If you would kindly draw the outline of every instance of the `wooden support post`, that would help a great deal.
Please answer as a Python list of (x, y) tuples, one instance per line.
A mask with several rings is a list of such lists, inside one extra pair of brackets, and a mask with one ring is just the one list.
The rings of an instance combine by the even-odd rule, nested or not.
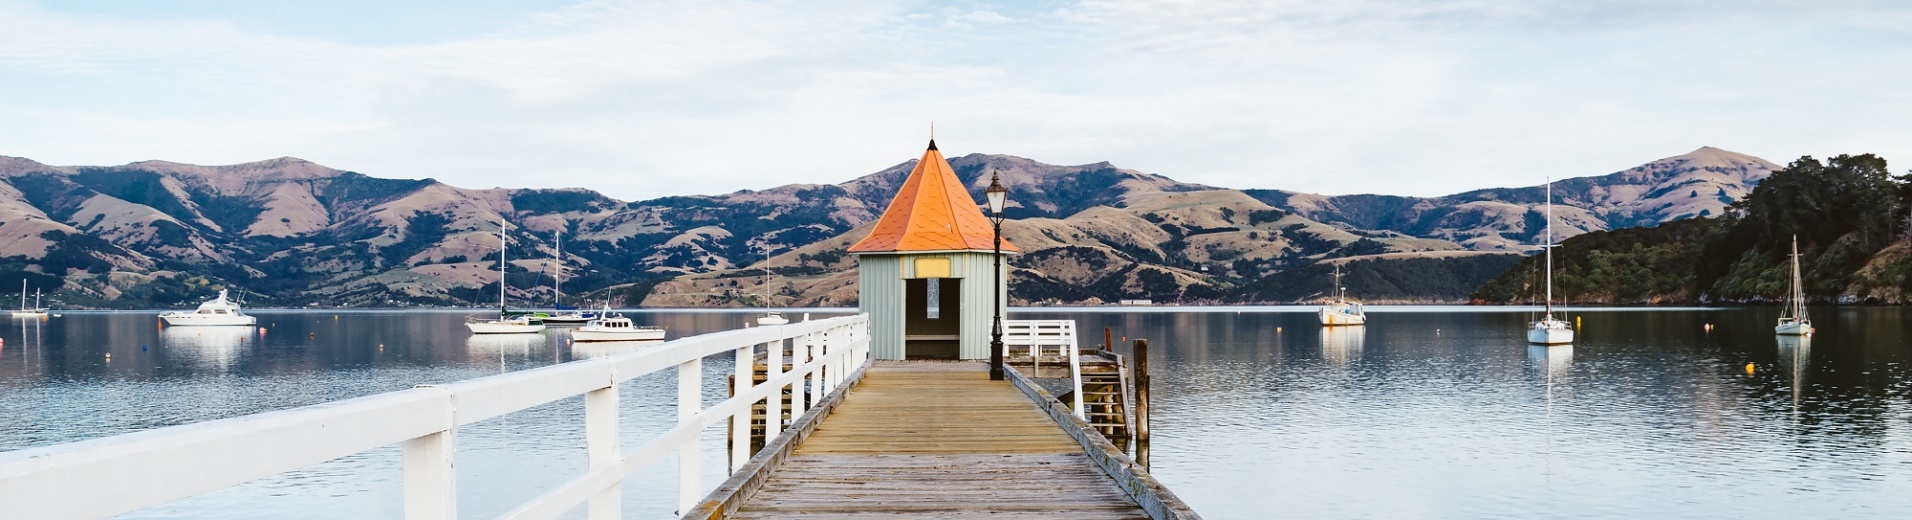
[(1149, 441), (1149, 396), (1150, 378), (1148, 366), (1148, 343), (1146, 339), (1138, 339), (1134, 341), (1131, 359), (1136, 387), (1136, 427), (1137, 443), (1144, 445)]
[(1113, 354), (1114, 350), (1113, 343), (1112, 329), (1109, 327), (1105, 327), (1105, 340), (1101, 347), (1100, 351)]
[[(679, 471), (678, 482), (678, 511), (689, 511), (702, 498), (700, 469), (701, 465), (699, 440), (694, 437), (677, 449)], [(702, 408), (701, 359), (693, 359), (678, 365), (678, 418), (680, 424), (694, 420)]]
[[(587, 451), (590, 468), (594, 470), (618, 464), (621, 458), (619, 436), (619, 405), (618, 386), (614, 383), (608, 387), (586, 392), (584, 401), (585, 411)], [(621, 482), (593, 495), (588, 504), (588, 517), (592, 520), (613, 520), (621, 517)]]

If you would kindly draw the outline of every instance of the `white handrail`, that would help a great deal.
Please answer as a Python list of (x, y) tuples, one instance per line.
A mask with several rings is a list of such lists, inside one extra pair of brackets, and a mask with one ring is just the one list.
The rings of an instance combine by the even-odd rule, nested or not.
[(1086, 420), (1078, 344), (1074, 320), (1004, 320), (1004, 337), (1005, 351), (1011, 347), (1026, 347), (1033, 362), (1038, 361), (1044, 347), (1052, 347), (1068, 359), (1074, 391), (1074, 414)]
[[(8, 518), (93, 518), (117, 515), (397, 443), (403, 443), (405, 514), (408, 519), (456, 519), (455, 455), (457, 427), (577, 395), (584, 395), (589, 471), (506, 513), (501, 518), (552, 518), (586, 502), (591, 519), (619, 518), (619, 486), (624, 478), (670, 453), (679, 452), (679, 510), (688, 510), (704, 493), (698, 483), (699, 431), (722, 420), (731, 420), (736, 437), (730, 466), (733, 471), (748, 458), (750, 404), (780, 397), (787, 386), (800, 404), (806, 381), (817, 395), (826, 395), (847, 383), (844, 378), (869, 362), (866, 314), (693, 336), (632, 352), (488, 377), (228, 419), (189, 424), (72, 443), (0, 453), (0, 501)], [(618, 384), (668, 368), (679, 369), (678, 426), (625, 454), (618, 449)], [(701, 407), (702, 359), (732, 351), (738, 365), (733, 396), (708, 408)], [(754, 351), (764, 345), (771, 377), (765, 384), (752, 384)], [(780, 404), (766, 407), (770, 437), (781, 432)], [(794, 364), (788, 372), (781, 372), (786, 340), (793, 343)]]

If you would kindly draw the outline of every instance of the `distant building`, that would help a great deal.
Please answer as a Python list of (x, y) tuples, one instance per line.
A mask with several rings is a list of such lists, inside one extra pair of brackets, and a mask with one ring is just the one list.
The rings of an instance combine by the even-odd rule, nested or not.
[[(1008, 281), (1006, 271), (994, 273), (993, 226), (932, 141), (869, 235), (847, 250), (859, 259), (859, 310), (870, 315), (871, 353), (877, 359), (988, 359), (992, 309), (998, 294), (1006, 305), (1006, 285), (996, 285), (996, 280)], [(1020, 250), (1006, 240), (1001, 246), (1005, 256)]]

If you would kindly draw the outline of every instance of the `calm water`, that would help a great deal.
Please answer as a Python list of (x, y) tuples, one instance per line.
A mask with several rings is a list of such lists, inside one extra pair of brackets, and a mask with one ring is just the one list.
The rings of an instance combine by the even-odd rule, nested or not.
[[(1152, 462), (1156, 476), (1208, 518), (1819, 518), (1903, 518), (1912, 510), (1912, 345), (1912, 320), (1894, 308), (1817, 309), (1818, 334), (1806, 344), (1781, 344), (1769, 333), (1775, 309), (1578, 311), (1582, 341), (1570, 348), (1527, 347), (1520, 329), (1528, 314), (1476, 308), (1377, 308), (1366, 328), (1324, 331), (1300, 308), (1152, 309), (1136, 312), (1017, 312), (1015, 318), (1076, 318), (1083, 330), (1151, 340), (1155, 381)], [(560, 331), (528, 339), (469, 338), (455, 313), (259, 313), (266, 334), (157, 329), (151, 313), (73, 314), (47, 321), (7, 321), (0, 356), (0, 451), (302, 405), (534, 367), (617, 351), (601, 347), (571, 348)], [(459, 430), (461, 508), (465, 516), (492, 516), (583, 470), (581, 400), (570, 399)], [(141, 512), (136, 517), (396, 517), (400, 502), (399, 453), (395, 446)], [(624, 396), (627, 446), (664, 430), (674, 417), (674, 377), (668, 372), (629, 385)], [(666, 518), (674, 507), (674, 462), (626, 486), (627, 512)], [(634, 313), (636, 321), (669, 326), (674, 336), (740, 327), (748, 313)], [(720, 481), (723, 432), (706, 431), (705, 488)], [(706, 361), (707, 402), (716, 402), (727, 365)]]

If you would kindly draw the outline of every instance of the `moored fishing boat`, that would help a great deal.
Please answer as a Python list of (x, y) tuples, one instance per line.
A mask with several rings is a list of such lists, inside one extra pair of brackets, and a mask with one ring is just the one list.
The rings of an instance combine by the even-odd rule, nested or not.
[(1323, 326), (1357, 326), (1365, 324), (1365, 312), (1362, 304), (1348, 299), (1341, 281), (1343, 274), (1340, 269), (1340, 265), (1336, 264), (1333, 274), (1334, 280), (1334, 295), (1329, 304), (1318, 311), (1318, 317)]

